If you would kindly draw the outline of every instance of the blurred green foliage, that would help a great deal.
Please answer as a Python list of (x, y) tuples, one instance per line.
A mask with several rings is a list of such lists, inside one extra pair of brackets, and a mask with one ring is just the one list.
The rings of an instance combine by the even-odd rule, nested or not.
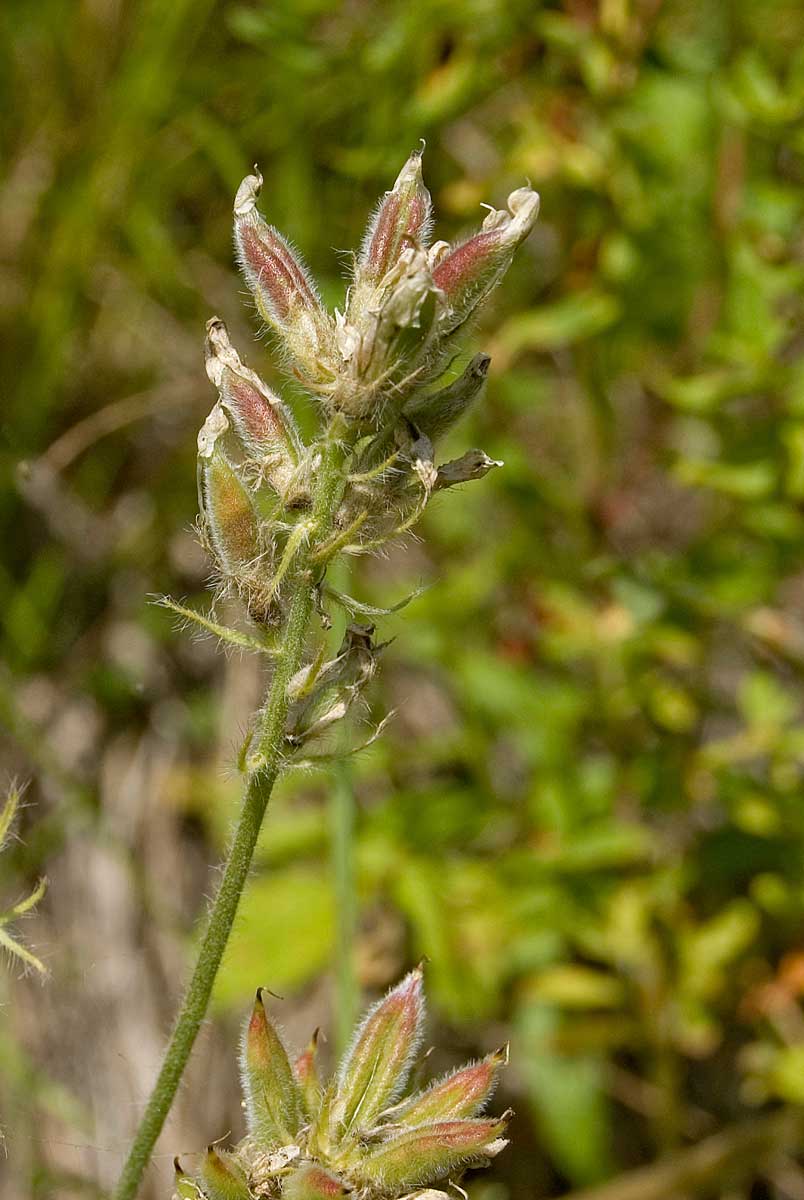
[[(388, 983), (407, 962), (427, 954), (430, 997), (460, 1047), (485, 1049), (512, 1034), (511, 1095), (522, 1094), (512, 1149), (492, 1175), (516, 1198), (596, 1181), (695, 1139), (768, 1102), (804, 1103), (804, 807), (804, 557), (804, 12), (796, 0), (566, 0), (440, 0), (436, 3), (85, 3), (12, 0), (2, 8), (0, 244), (4, 460), (0, 589), (4, 707), (26, 770), (68, 778), (19, 864), (32, 874), (77, 826), (104, 830), (104, 814), (92, 797), (105, 750), (126, 730), (153, 729), (176, 742), (176, 769), (163, 801), (219, 854), (239, 789), (209, 758), (218, 725), (222, 663), (175, 637), (164, 613), (146, 607), (149, 592), (202, 597), (203, 573), (184, 533), (195, 512), (194, 433), (211, 402), (200, 360), (204, 318), (218, 310), (245, 350), (250, 336), (230, 258), (230, 197), (255, 157), (266, 178), (263, 209), (303, 250), (334, 304), (342, 286), (338, 249), (356, 244), (369, 208), (421, 136), (442, 236), (458, 236), (527, 176), (542, 194), (542, 218), (472, 340), (494, 357), (487, 400), (455, 438), (505, 460), (506, 469), (428, 511), (422, 542), (353, 569), (352, 590), (383, 605), (424, 581), (431, 588), (393, 620), (375, 710), (400, 707), (389, 733), (355, 766), (361, 979), (370, 987)], [(327, 780), (316, 776), (284, 782), (265, 829), (258, 867), (218, 992), (219, 1008), (239, 1011), (258, 974), (280, 989), (300, 990), (330, 969), (335, 903), (328, 872)], [(98, 738), (93, 760), (61, 769), (27, 717), (24, 698), (45, 679), (61, 699), (90, 706)], [(279, 379), (270, 358), (252, 346), (248, 361)]]

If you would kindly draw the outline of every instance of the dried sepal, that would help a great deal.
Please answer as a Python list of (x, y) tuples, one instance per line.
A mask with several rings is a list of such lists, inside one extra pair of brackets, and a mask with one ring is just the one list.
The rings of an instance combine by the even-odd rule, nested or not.
[(288, 715), (286, 738), (294, 745), (298, 746), (325, 732), (331, 725), (342, 718), (369, 683), (375, 672), (377, 653), (384, 648), (373, 643), (374, 627), (353, 623), (348, 624), (338, 654), (331, 660), (322, 663), (320, 655), (294, 675), (288, 685), (288, 695), (293, 702)]
[(337, 1073), (336, 1094), (332, 1108), (332, 1125), (339, 1131), (371, 1128), (380, 1112), (397, 1098), (407, 1081), (412, 1060), (420, 1041), (424, 1010), (421, 967), (411, 972), (381, 1000), (371, 1008), (359, 1027)]
[(434, 1122), (407, 1129), (393, 1135), (362, 1158), (354, 1173), (361, 1183), (396, 1193), (401, 1189), (425, 1185), (443, 1178), (453, 1171), (477, 1161), (492, 1158), (508, 1144), (503, 1136), (508, 1115), (496, 1120), (474, 1119)]
[(446, 298), (447, 308), (443, 322), (445, 331), (453, 331), (463, 324), (480, 303), (499, 282), (507, 270), (517, 247), (533, 229), (539, 212), (539, 195), (529, 187), (522, 187), (509, 194), (507, 211), (491, 209), (479, 232), (454, 248), (432, 257), (434, 281)]
[(277, 1193), (277, 1180), (287, 1177), (288, 1171), (301, 1157), (302, 1151), (301, 1146), (295, 1143), (291, 1143), (274, 1150), (255, 1152), (253, 1146), (249, 1148), (248, 1161), (249, 1186), (254, 1196), (275, 1198)]
[(248, 1130), (263, 1146), (279, 1146), (292, 1142), (301, 1122), (301, 1098), (287, 1052), (273, 1024), (267, 1016), (260, 987), (257, 991), (251, 1016), (246, 1026), (241, 1047), (241, 1070)]
[(245, 1173), (229, 1153), (222, 1153), (210, 1145), (200, 1167), (199, 1175), (202, 1186), (208, 1200), (250, 1200), (249, 1190)]
[(243, 179), (236, 195), (234, 206), (235, 243), (243, 274), (254, 296), (260, 315), (279, 336), (290, 357), (297, 363), (310, 387), (327, 382), (332, 372), (332, 322), (322, 306), (312, 277), (300, 257), (283, 236), (260, 215), (255, 205), (263, 184), (262, 175), (258, 172)]

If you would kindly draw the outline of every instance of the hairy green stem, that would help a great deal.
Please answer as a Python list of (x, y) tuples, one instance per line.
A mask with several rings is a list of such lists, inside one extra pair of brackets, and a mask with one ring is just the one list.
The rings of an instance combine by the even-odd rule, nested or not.
[(334, 430), (324, 443), (313, 503), (312, 519), (314, 534), (308, 547), (299, 553), (284, 631), (282, 650), (277, 660), (258, 734), (256, 751), (260, 765), (251, 773), (217, 893), (211, 905), (196, 964), (186, 990), (161, 1067), (133, 1141), (114, 1195), (114, 1200), (133, 1200), (169, 1111), (207, 1008), (249, 871), (268, 802), (280, 768), (288, 706), (287, 685), (302, 663), (314, 600), (311, 566), (316, 547), (331, 533), (332, 520), (341, 493), (343, 449)]
[(354, 957), (354, 946), (357, 921), (357, 904), (355, 882), (355, 799), (349, 763), (344, 760), (334, 766), (330, 803), (331, 823), (331, 856), (336, 913), (336, 955), (335, 972), (336, 994), (336, 1046), (338, 1053), (342, 1053), (348, 1045), (356, 1019), (359, 999)]
[[(355, 854), (356, 803), (350, 761), (345, 757), (333, 765), (329, 807), (330, 833), (330, 860), (335, 906), (335, 948), (334, 971), (335, 993), (335, 1048), (339, 1057), (349, 1044), (358, 1014), (359, 992), (355, 958), (355, 937), (358, 917)], [(333, 577), (337, 588), (346, 593), (350, 592), (350, 571), (348, 563), (342, 560), (334, 565)]]

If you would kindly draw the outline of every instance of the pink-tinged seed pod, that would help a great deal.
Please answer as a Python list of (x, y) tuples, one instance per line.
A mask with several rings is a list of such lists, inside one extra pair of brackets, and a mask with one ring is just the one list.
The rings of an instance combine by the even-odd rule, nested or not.
[(300, 1168), (285, 1180), (282, 1191), (283, 1200), (336, 1200), (347, 1195), (348, 1190), (344, 1183), (328, 1171), (316, 1165), (308, 1165)]
[(407, 1080), (412, 1060), (420, 1040), (424, 1011), (421, 967), (409, 974), (379, 1002), (371, 1008), (357, 1030), (353, 1041), (346, 1053), (337, 1073), (337, 1093), (332, 1108), (332, 1120), (335, 1129), (339, 1131), (361, 1128), (370, 1128), (381, 1111), (396, 1098)]
[(255, 206), (263, 183), (262, 174), (246, 176), (237, 191), (234, 206), (234, 225), (236, 249), (244, 276), (253, 294), (261, 316), (281, 337), (288, 351), (311, 383), (322, 383), (331, 378), (331, 369), (326, 365), (332, 349), (332, 322), (322, 306), (313, 280), (300, 258), (281, 234), (264, 220)]
[(231, 419), (234, 428), (249, 457), (260, 465), (263, 476), (284, 496), (297, 469), (302, 449), (301, 440), (289, 410), (256, 373), (245, 367), (230, 341), (225, 324), (216, 317), (207, 322), (206, 369), (211, 382), (218, 390), (221, 403)]
[(404, 415), (415, 425), (416, 429), (434, 442), (445, 435), (466, 412), (479, 396), (485, 384), (491, 360), (488, 355), (481, 353), (474, 356), (461, 375), (452, 383), (431, 395), (427, 395), (415, 400), (404, 409)]
[(479, 1159), (494, 1157), (507, 1143), (503, 1136), (507, 1115), (497, 1120), (460, 1120), (431, 1123), (408, 1129), (390, 1138), (363, 1158), (358, 1168), (361, 1182), (390, 1190), (426, 1185), (443, 1178), (456, 1169)]
[(403, 1122), (407, 1125), (419, 1125), (429, 1122), (473, 1117), (479, 1113), (493, 1094), (501, 1066), (507, 1062), (509, 1050), (505, 1047), (479, 1061), (457, 1070), (434, 1083), (424, 1091), (395, 1107), (390, 1119)]
[(310, 1042), (306, 1048), (295, 1060), (293, 1064), (293, 1071), (301, 1096), (304, 1109), (308, 1118), (312, 1118), (319, 1110), (322, 1089), (318, 1067), (317, 1052), (319, 1033), (317, 1028), (313, 1034)]
[(210, 1145), (199, 1170), (199, 1177), (208, 1200), (250, 1200), (250, 1195), (245, 1175), (239, 1166), (233, 1162), (229, 1155), (223, 1156), (214, 1147)]
[(205, 527), (210, 544), (224, 575), (237, 578), (244, 568), (256, 561), (261, 553), (259, 521), (252, 495), (218, 444), (220, 438), (228, 428), (228, 422), (220, 406), (216, 405), (198, 436), (199, 499)]
[(407, 245), (424, 243), (429, 230), (431, 214), (431, 197), (423, 182), (421, 169), (422, 151), (418, 150), (411, 154), (399, 174), (391, 191), (387, 192), (378, 206), (365, 235), (358, 264), (358, 278), (376, 285), (397, 262), (402, 251)]
[(286, 1050), (276, 1030), (267, 1015), (262, 998), (262, 989), (258, 989), (252, 1013), (245, 1030), (241, 1050), (241, 1064), (247, 1121), (249, 1132), (259, 1139), (263, 1149), (292, 1142), (302, 1122), (300, 1095)]
[(528, 186), (512, 192), (508, 198), (508, 211), (492, 210), (484, 221), (478, 233), (439, 258), (433, 266), (433, 277), (436, 284), (444, 293), (449, 308), (443, 320), (447, 331), (454, 330), (463, 323), (507, 271), (517, 246), (525, 239), (534, 227), (538, 215), (540, 200), (538, 194)]

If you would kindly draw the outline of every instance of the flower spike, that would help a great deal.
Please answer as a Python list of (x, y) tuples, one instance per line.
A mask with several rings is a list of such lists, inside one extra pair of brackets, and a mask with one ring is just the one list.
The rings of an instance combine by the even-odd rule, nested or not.
[[(320, 768), (334, 757), (321, 743), (363, 696), (375, 673), (379, 649), (372, 626), (351, 621), (337, 650), (325, 597), (345, 607), (351, 618), (385, 616), (384, 610), (332, 591), (325, 577), (338, 556), (379, 552), (412, 529), (436, 493), (482, 477), (501, 464), (477, 449), (443, 463), (437, 445), (482, 391), (489, 365), (488, 355), (475, 355), (458, 379), (443, 381), (457, 351), (455, 334), (502, 277), (536, 219), (540, 199), (529, 186), (510, 193), (506, 210), (490, 212), (477, 235), (454, 247), (440, 240), (428, 250), (431, 206), (417, 151), (409, 157), (369, 223), (344, 305), (330, 316), (301, 257), (256, 208), (263, 181), (257, 169), (243, 180), (234, 199), (234, 237), (240, 264), (263, 321), (276, 335), (285, 366), (313, 401), (302, 427), (317, 425), (302, 441), (289, 408), (239, 356), (219, 318), (207, 324), (207, 371), (217, 399), (198, 436), (199, 535), (217, 566), (212, 579), (217, 593), (209, 614), (162, 598), (163, 606), (226, 644), (260, 653), (274, 669), (263, 709), (251, 723), (237, 761), (252, 798), (266, 801), (277, 775), (291, 769)], [(351, 1193), (355, 1200), (444, 1200), (429, 1187), (502, 1150), (506, 1117), (485, 1120), (480, 1115), (492, 1092), (501, 1060), (495, 1055), (454, 1072), (411, 1099), (404, 1097), (424, 1018), (421, 969), (416, 969), (368, 1011), (333, 1079), (320, 1084), (314, 1044), (292, 1061), (258, 994), (242, 1043), (241, 1064), (248, 1134), (232, 1152), (211, 1150), (192, 1178), (181, 1171), (176, 1186), (183, 1200), (195, 1191), (200, 1200), (325, 1200)], [(138, 1182), (195, 1037), (195, 1017), (208, 1001), (216, 969), (195, 972), (165, 1060), (179, 1070), (157, 1086), (123, 1171), (124, 1189)], [(228, 936), (254, 844), (246, 823), (256, 810), (245, 805), (206, 936)], [(217, 601), (238, 597), (255, 629), (248, 633), (219, 624)], [(387, 719), (373, 722), (371, 735), (348, 746), (338, 739), (338, 758), (362, 751), (381, 735)]]
[(290, 1068), (286, 1053), (266, 1015), (260, 991), (243, 1042), (243, 1077), (250, 1134), (231, 1152), (210, 1149), (194, 1181), (178, 1167), (182, 1198), (195, 1186), (201, 1200), (245, 1200), (245, 1196), (289, 1200), (338, 1200), (351, 1194), (355, 1200), (444, 1200), (444, 1193), (429, 1190), (431, 1185), (448, 1179), (455, 1184), (465, 1167), (481, 1165), (506, 1147), (505, 1130), (510, 1112), (496, 1118), (477, 1117), (492, 1093), (501, 1066), (507, 1061), (507, 1048), (453, 1072), (417, 1094), (388, 1108), (405, 1086), (421, 1032), (423, 1016), (422, 971), (418, 967), (365, 1014), (334, 1078), (322, 1089), (315, 1064), (317, 1035)]

